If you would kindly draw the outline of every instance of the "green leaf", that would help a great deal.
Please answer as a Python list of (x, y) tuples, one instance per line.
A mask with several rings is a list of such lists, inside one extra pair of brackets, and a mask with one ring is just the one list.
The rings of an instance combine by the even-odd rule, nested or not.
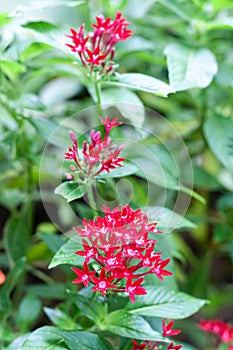
[(161, 334), (156, 331), (152, 329), (148, 322), (142, 317), (137, 315), (133, 315), (129, 313), (124, 310), (118, 310), (111, 313), (105, 318), (104, 322), (100, 322), (100, 329), (125, 337), (135, 339), (133, 338), (144, 340), (165, 340), (161, 335)]
[(194, 88), (204, 88), (208, 86), (211, 82), (218, 70), (217, 63), (215, 57), (211, 51), (207, 49), (198, 49), (198, 50), (183, 46), (179, 44), (170, 44), (165, 48), (164, 53), (166, 55), (167, 59), (168, 68), (170, 85), (176, 91), (180, 91), (189, 89)]
[(32, 60), (32, 59), (37, 57), (41, 54), (47, 51), (52, 48), (48, 45), (43, 43), (34, 42), (36, 43), (33, 43), (29, 46), (21, 53), (20, 57), (20, 61), (25, 62)]
[(26, 264), (26, 258), (24, 257), (18, 260), (17, 260), (15, 265), (13, 269), (7, 274), (7, 276), (6, 280), (4, 284), (0, 286), (0, 319), (5, 318), (10, 314), (11, 310), (11, 304), (10, 295), (12, 291), (17, 284), (22, 275), (25, 270)]
[(19, 13), (24, 13), (24, 15), (28, 14), (28, 13), (40, 11), (45, 9), (54, 8), (62, 6), (69, 7), (75, 7), (83, 4), (86, 2), (83, 0), (74, 0), (76, 1), (70, 0), (42, 0), (36, 1), (31, 0), (30, 2), (25, 5), (19, 6), (13, 14), (14, 15), (19, 15)]
[(208, 118), (204, 124), (204, 131), (205, 137), (212, 151), (223, 166), (224, 165), (229, 171), (233, 172), (233, 119), (223, 117), (219, 115), (213, 115), (212, 117)]
[(68, 264), (76, 266), (77, 265), (82, 265), (84, 261), (83, 257), (76, 254), (74, 253), (79, 250), (83, 250), (81, 239), (77, 234), (76, 236), (69, 239), (68, 242), (63, 245), (58, 251), (53, 258), (48, 268), (52, 268), (59, 265), (64, 264)]
[(34, 21), (32, 22), (28, 22), (22, 25), (22, 27), (35, 30), (36, 31), (43, 32), (41, 33), (47, 32), (52, 30), (56, 30), (58, 27), (55, 25), (51, 23), (43, 21)]
[(29, 335), (27, 339), (22, 343), (18, 350), (31, 350), (35, 348), (35, 344), (36, 344), (36, 348), (40, 350), (51, 350), (49, 349), (57, 350), (61, 350), (70, 349), (66, 346), (60, 330), (54, 327), (45, 326), (45, 327), (40, 328), (35, 331)]
[(46, 296), (46, 299), (65, 299), (66, 293), (66, 286), (63, 284), (57, 283), (55, 283), (51, 285), (43, 284), (39, 284), (29, 285), (25, 287), (25, 291), (26, 291), (33, 294), (38, 297), (43, 298)]
[(79, 198), (83, 197), (86, 192), (86, 185), (80, 185), (75, 181), (69, 181), (61, 184), (55, 189), (55, 194), (59, 194), (60, 195), (66, 199), (68, 203)]
[(18, 78), (18, 76), (26, 71), (26, 67), (22, 64), (16, 62), (10, 61), (1, 61), (0, 63), (0, 67), (3, 73), (8, 76), (9, 79), (14, 80)]
[(128, 163), (124, 162), (122, 167), (119, 167), (112, 170), (108, 173), (106, 172), (100, 173), (97, 177), (96, 175), (96, 179), (113, 178), (121, 177), (126, 176), (132, 175), (138, 171), (138, 167), (135, 165), (131, 163)]
[(64, 331), (58, 328), (54, 327), (45, 326), (38, 329), (29, 335), (27, 339), (22, 343), (18, 350), (30, 350), (35, 349), (35, 343), (37, 349), (42, 350), (62, 350), (66, 349), (75, 350), (83, 350), (113, 350), (112, 346), (104, 340), (97, 335), (92, 333), (87, 332), (71, 331)]
[[(145, 117), (144, 107), (142, 102), (135, 93), (129, 90), (122, 88), (109, 88), (111, 89), (106, 89), (101, 92), (101, 103), (110, 105), (116, 107), (120, 112), (123, 117), (127, 119), (131, 122), (133, 126), (141, 127), (144, 121)], [(103, 104), (102, 108), (106, 107)]]
[(46, 307), (44, 307), (44, 311), (51, 322), (56, 326), (62, 329), (67, 330), (74, 330), (78, 328), (76, 323), (73, 321), (71, 317), (67, 315), (62, 311), (58, 309), (54, 309)]
[(162, 287), (158, 288), (153, 286), (147, 286), (147, 290), (148, 294), (137, 299), (135, 304), (128, 303), (127, 308), (131, 314), (136, 314), (144, 316), (155, 317), (161, 317), (175, 319), (182, 319), (190, 316), (198, 311), (202, 307), (208, 302), (202, 299), (198, 299), (191, 296), (187, 294), (180, 292), (171, 291), (166, 289)]
[(5, 245), (7, 253), (12, 263), (12, 264), (20, 258), (26, 255), (26, 251), (28, 247), (28, 243), (30, 232), (30, 224), (29, 219), (30, 215), (31, 205), (26, 204), (24, 208), (21, 209), (21, 212), (15, 213), (17, 214), (12, 215), (7, 223), (5, 231)]
[(102, 83), (103, 85), (112, 86), (119, 86), (138, 91), (143, 91), (164, 97), (167, 97), (168, 94), (174, 92), (172, 88), (167, 84), (157, 79), (147, 75), (138, 73), (127, 73), (123, 74), (116, 74), (116, 79), (113, 81), (107, 81)]
[(94, 323), (98, 325), (106, 316), (107, 318), (107, 310), (105, 306), (101, 303), (95, 299), (91, 298), (78, 294), (70, 293), (72, 299), (79, 309), (81, 310), (82, 314), (94, 321)]
[(153, 222), (154, 221), (158, 222), (158, 229), (162, 230), (163, 232), (170, 231), (175, 230), (173, 229), (190, 228), (194, 228), (197, 226), (190, 221), (177, 213), (165, 207), (158, 206), (154, 206), (152, 207), (144, 207), (143, 210), (147, 213), (149, 220)]
[(16, 319), (19, 328), (24, 330), (31, 326), (32, 323), (36, 320), (40, 313), (42, 307), (41, 302), (41, 301), (32, 294), (27, 294), (22, 300), (19, 306), (19, 307)]

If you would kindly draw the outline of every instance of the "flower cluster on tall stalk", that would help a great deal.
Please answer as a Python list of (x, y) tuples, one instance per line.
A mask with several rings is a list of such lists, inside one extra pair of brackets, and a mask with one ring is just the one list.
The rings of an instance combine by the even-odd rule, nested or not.
[[(138, 344), (138, 342), (134, 340), (132, 340), (132, 344), (133, 346), (132, 350), (157, 350), (161, 349), (172, 350), (178, 350), (182, 348), (182, 345), (175, 345), (173, 341), (168, 345), (168, 347), (159, 341), (146, 341), (140, 344)], [(172, 328), (174, 324), (174, 321), (170, 321), (166, 326), (166, 324), (163, 318), (162, 320), (162, 335), (165, 337), (175, 336), (182, 332), (180, 331), (182, 330), (178, 330), (172, 329)]]
[(122, 165), (121, 163), (126, 159), (118, 156), (123, 148), (123, 146), (118, 146), (113, 144), (109, 135), (111, 129), (123, 123), (118, 121), (116, 117), (111, 121), (107, 115), (105, 119), (100, 117), (100, 119), (105, 128), (105, 133), (102, 139), (100, 131), (95, 132), (94, 130), (91, 130), (90, 135), (90, 142), (88, 145), (87, 141), (83, 141), (82, 148), (80, 151), (78, 145), (77, 137), (73, 131), (70, 131), (70, 137), (73, 143), (66, 153), (64, 158), (75, 162), (70, 167), (71, 172), (65, 174), (68, 180), (77, 180), (82, 181), (82, 179), (92, 178), (104, 171), (110, 172), (110, 170)]
[[(111, 211), (106, 205), (103, 209), (104, 217), (97, 216), (92, 220), (83, 219), (83, 228), (74, 227), (82, 239), (83, 250), (77, 251), (76, 254), (83, 256), (85, 260), (81, 269), (74, 267), (72, 268), (78, 277), (72, 283), (82, 283), (87, 287), (89, 283), (93, 284), (93, 292), (99, 291), (105, 296), (107, 292), (124, 292), (128, 293), (131, 303), (135, 303), (135, 295), (142, 295), (147, 294), (146, 289), (142, 285), (144, 281), (144, 276), (150, 274), (154, 274), (162, 281), (164, 276), (172, 275), (172, 273), (165, 269), (171, 259), (161, 259), (162, 253), (154, 251), (156, 241), (149, 238), (149, 232), (156, 233), (162, 233), (156, 229), (157, 223), (148, 223), (148, 219), (147, 214), (140, 209), (134, 210), (128, 205), (124, 207), (117, 207)], [(91, 262), (95, 262), (95, 269), (92, 268)]]
[(206, 333), (206, 335), (209, 335), (209, 340), (207, 337), (207, 342), (209, 341), (213, 346), (214, 349), (218, 349), (221, 345), (222, 344), (228, 344), (227, 350), (233, 350), (233, 326), (219, 319), (217, 319), (203, 320), (205, 319), (201, 320), (198, 326), (200, 329)]
[(129, 24), (125, 18), (123, 18), (121, 13), (117, 12), (114, 21), (109, 17), (105, 18), (102, 16), (96, 16), (96, 23), (92, 24), (94, 30), (85, 36), (84, 27), (86, 27), (83, 23), (77, 31), (71, 28), (71, 35), (65, 35), (71, 39), (71, 43), (66, 44), (73, 52), (77, 53), (83, 66), (92, 72), (99, 72), (102, 77), (114, 72), (114, 64), (115, 46), (118, 42), (127, 40), (128, 38), (132, 36), (132, 31), (127, 28)]

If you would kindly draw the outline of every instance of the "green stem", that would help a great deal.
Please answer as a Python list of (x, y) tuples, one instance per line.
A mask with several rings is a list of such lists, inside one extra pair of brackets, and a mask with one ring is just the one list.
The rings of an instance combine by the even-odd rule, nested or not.
[(99, 83), (97, 79), (95, 79), (95, 84), (94, 82), (95, 87), (95, 91), (97, 100), (98, 114), (99, 112), (100, 116), (103, 116), (103, 112), (101, 106), (101, 89)]
[(95, 200), (93, 194), (92, 187), (91, 183), (88, 183), (87, 186), (87, 194), (89, 202), (89, 204), (91, 208), (94, 215), (95, 216), (99, 215), (98, 214), (97, 210), (96, 209), (96, 205)]

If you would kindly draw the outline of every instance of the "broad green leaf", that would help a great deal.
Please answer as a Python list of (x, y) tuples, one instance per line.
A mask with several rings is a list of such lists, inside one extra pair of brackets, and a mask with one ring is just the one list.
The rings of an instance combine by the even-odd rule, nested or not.
[(39, 299), (32, 294), (27, 294), (22, 300), (19, 306), (19, 307), (16, 319), (18, 324), (19, 329), (26, 329), (31, 326), (31, 325), (36, 319), (39, 315), (42, 307), (41, 302)]
[(94, 323), (98, 325), (100, 321), (106, 317), (107, 317), (107, 310), (105, 306), (101, 303), (95, 299), (91, 298), (78, 294), (70, 293), (70, 295), (72, 299), (79, 309), (81, 310), (82, 314), (94, 321)]
[(219, 115), (214, 115), (207, 119), (204, 125), (204, 133), (207, 141), (212, 151), (220, 162), (222, 164), (230, 171), (233, 172), (233, 119), (223, 117)]
[(162, 81), (147, 75), (138, 73), (126, 73), (124, 74), (116, 74), (115, 80), (103, 82), (102, 84), (108, 86), (116, 86), (123, 87), (134, 90), (139, 91), (143, 91), (154, 94), (160, 96), (167, 97), (168, 94), (174, 92), (174, 91), (169, 85)]
[(50, 46), (46, 44), (36, 42), (34, 43), (33, 43), (29, 46), (21, 53), (20, 57), (20, 61), (25, 62), (32, 60), (32, 59), (37, 57), (41, 54), (49, 50), (50, 48)]
[[(133, 126), (141, 127), (144, 121), (145, 115), (143, 104), (142, 102), (135, 93), (129, 90), (122, 88), (111, 88), (109, 89), (104, 89), (101, 93), (101, 103), (111, 105), (116, 107), (120, 112), (123, 117), (127, 119), (131, 122)], [(102, 108), (106, 107), (103, 104)]]
[(156, 1), (173, 12), (181, 18), (186, 21), (189, 22), (192, 20), (192, 17), (190, 17), (190, 11), (193, 10), (189, 7), (190, 3), (191, 2), (187, 2), (176, 0), (171, 1), (167, 0), (158, 0)]
[(97, 176), (96, 175), (96, 179), (113, 178), (121, 177), (126, 176), (132, 175), (138, 171), (138, 167), (135, 165), (131, 163), (126, 163), (124, 162), (122, 167), (118, 167), (114, 169), (112, 169), (109, 173), (105, 172), (101, 173)]
[(166, 55), (169, 75), (169, 79), (171, 87), (176, 91), (180, 91), (189, 89), (194, 88), (204, 88), (208, 86), (211, 82), (218, 70), (217, 63), (215, 57), (211, 51), (207, 49), (194, 49), (178, 44), (170, 44), (165, 48), (164, 53)]
[(124, 310), (118, 310), (112, 312), (106, 317), (104, 321), (100, 323), (100, 329), (125, 337), (135, 339), (133, 338), (144, 340), (164, 340), (160, 333), (151, 328), (148, 322), (142, 317), (137, 315), (133, 315)]
[(153, 207), (144, 207), (143, 210), (147, 213), (149, 220), (153, 222), (154, 221), (158, 222), (158, 229), (162, 230), (163, 231), (185, 228), (195, 228), (196, 225), (194, 224), (190, 221), (177, 213), (167, 208), (159, 206), (155, 206)]
[(217, 190), (221, 188), (222, 187), (221, 185), (216, 178), (204, 169), (203, 168), (196, 165), (193, 165), (194, 177), (194, 185), (198, 187), (210, 190)]
[(83, 257), (76, 254), (74, 253), (79, 250), (83, 250), (83, 247), (81, 242), (81, 238), (80, 238), (77, 233), (77, 236), (70, 238), (58, 251), (53, 258), (48, 268), (52, 268), (59, 265), (64, 264), (68, 264), (76, 266), (77, 265), (82, 265), (84, 261)]
[(74, 330), (78, 328), (76, 323), (73, 321), (71, 317), (59, 309), (44, 307), (44, 311), (51, 322), (56, 326), (62, 329), (67, 330)]
[(60, 195), (66, 199), (68, 203), (79, 198), (83, 197), (86, 192), (86, 186), (84, 185), (80, 185), (75, 181), (68, 181), (59, 185), (55, 190), (55, 194), (59, 194)]
[(36, 348), (40, 350), (51, 350), (49, 349), (58, 350), (62, 350), (69, 349), (69, 348), (65, 343), (60, 330), (58, 328), (46, 326), (41, 328), (40, 328), (35, 331), (28, 336), (26, 340), (22, 343), (18, 350), (30, 350), (35, 349), (35, 345), (36, 343)]
[(64, 332), (63, 330), (62, 335), (63, 337), (70, 350), (77, 350), (77, 344), (78, 346), (78, 350), (114, 350), (114, 349), (107, 341), (95, 334), (87, 332), (75, 331), (77, 332)]
[(137, 299), (135, 304), (128, 303), (127, 309), (129, 313), (145, 316), (154, 317), (161, 317), (173, 319), (182, 319), (190, 316), (198, 311), (202, 307), (208, 302), (202, 299), (198, 299), (187, 294), (180, 292), (171, 291), (166, 289), (162, 287), (156, 288), (153, 286), (148, 286), (146, 287), (148, 294)]
[(63, 349), (77, 350), (77, 346), (79, 350), (113, 350), (112, 346), (103, 339), (97, 335), (92, 333), (87, 332), (71, 331), (64, 331), (58, 328), (54, 327), (45, 326), (38, 329), (29, 335), (27, 339), (22, 343), (18, 350), (30, 350), (35, 349), (35, 343), (37, 349), (42, 350), (65, 350)]

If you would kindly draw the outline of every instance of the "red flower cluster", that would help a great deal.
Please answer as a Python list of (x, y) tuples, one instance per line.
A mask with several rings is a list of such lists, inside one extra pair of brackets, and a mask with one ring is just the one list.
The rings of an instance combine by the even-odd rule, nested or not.
[(127, 29), (129, 22), (126, 21), (126, 19), (121, 17), (123, 15), (119, 12), (117, 12), (114, 20), (112, 22), (110, 17), (106, 18), (102, 16), (97, 16), (96, 19), (97, 23), (92, 25), (94, 31), (89, 33), (85, 38), (84, 31), (84, 24), (82, 24), (77, 33), (74, 29), (71, 29), (71, 35), (66, 35), (71, 39), (73, 44), (66, 44), (73, 52), (77, 52), (84, 67), (88, 68), (92, 71), (97, 68), (105, 75), (113, 71), (113, 60), (115, 52), (114, 46), (120, 41), (124, 41), (132, 36), (132, 31)]
[[(133, 347), (132, 350), (144, 350), (142, 349), (149, 350), (157, 350), (161, 348), (162, 347), (157, 347), (161, 344), (160, 343), (159, 341), (155, 342), (151, 341), (147, 341), (141, 344), (139, 344), (134, 340), (132, 340)], [(174, 326), (174, 321), (172, 321), (166, 325), (164, 319), (162, 319), (162, 322), (163, 336), (174, 336), (178, 335), (181, 331), (182, 330), (172, 330), (173, 324)], [(174, 342), (171, 342), (166, 349), (169, 350), (178, 350), (182, 348), (182, 345), (175, 345)]]
[[(219, 339), (219, 343), (228, 343), (226, 344), (233, 342), (233, 328), (230, 324), (218, 319), (214, 319), (212, 320), (202, 320), (199, 324), (199, 328), (205, 332), (210, 333), (214, 335)], [(229, 344), (228, 349), (229, 350), (233, 349), (232, 348), (233, 344)]]
[[(135, 211), (128, 205), (124, 207), (117, 207), (111, 211), (108, 207), (102, 208), (106, 216), (96, 218), (92, 220), (83, 219), (83, 228), (74, 227), (82, 238), (83, 250), (75, 253), (86, 258), (82, 269), (73, 268), (73, 270), (79, 277), (72, 282), (77, 283), (83, 283), (86, 287), (90, 281), (94, 286), (92, 291), (100, 291), (105, 297), (107, 290), (117, 292), (127, 292), (133, 304), (135, 300), (135, 295), (140, 295), (147, 294), (146, 289), (141, 286), (144, 280), (144, 276), (148, 274), (156, 274), (159, 279), (163, 280), (163, 276), (173, 275), (172, 273), (164, 269), (171, 259), (161, 260), (161, 253), (154, 251), (156, 241), (152, 240), (148, 238), (148, 232), (162, 233), (156, 229), (157, 222), (149, 224), (147, 215), (139, 209)], [(100, 268), (95, 271), (91, 271), (88, 265), (91, 260), (97, 262)]]
[(100, 119), (105, 128), (105, 135), (103, 140), (99, 131), (97, 132), (91, 129), (90, 135), (91, 139), (91, 143), (89, 144), (84, 140), (82, 147), (81, 155), (79, 155), (77, 138), (74, 132), (70, 131), (70, 137), (73, 142), (73, 146), (68, 148), (68, 152), (65, 152), (65, 159), (73, 160), (78, 168), (77, 169), (73, 164), (70, 168), (72, 173), (67, 173), (65, 174), (68, 180), (75, 179), (76, 175), (81, 171), (83, 172), (82, 176), (87, 177), (93, 177), (104, 171), (110, 172), (110, 170), (115, 168), (118, 166), (122, 166), (121, 162), (122, 162), (126, 159), (118, 157), (123, 146), (118, 147), (112, 143), (111, 138), (108, 136), (111, 129), (123, 123), (117, 121), (117, 118), (114, 118), (111, 122), (107, 115), (105, 120), (100, 117)]

